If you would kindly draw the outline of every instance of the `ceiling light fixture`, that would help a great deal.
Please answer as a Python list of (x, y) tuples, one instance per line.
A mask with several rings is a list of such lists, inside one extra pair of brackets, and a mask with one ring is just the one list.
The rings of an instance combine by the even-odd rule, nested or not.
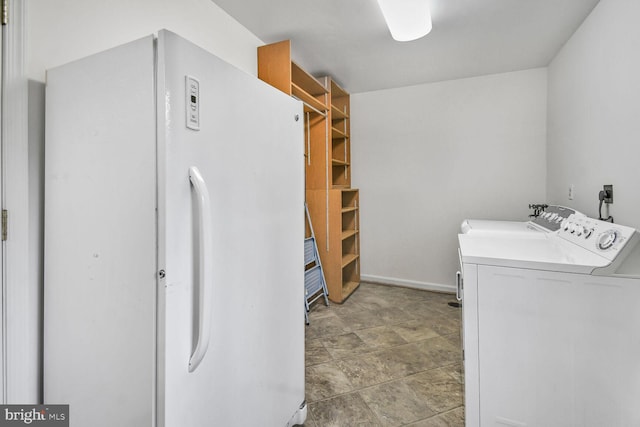
[(431, 17), (428, 4), (428, 0), (377, 0), (388, 27), (393, 38), (397, 41), (410, 41), (418, 39), (426, 35), (431, 31), (432, 27)]

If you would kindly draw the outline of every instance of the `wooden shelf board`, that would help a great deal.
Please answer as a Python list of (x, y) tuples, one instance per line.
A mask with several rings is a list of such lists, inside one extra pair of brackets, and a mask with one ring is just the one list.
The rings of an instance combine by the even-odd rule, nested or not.
[(332, 104), (331, 109), (332, 119), (335, 120), (340, 120), (347, 119), (349, 118), (348, 114), (341, 110), (336, 106)]
[(342, 286), (343, 296), (345, 299), (352, 293), (357, 289), (360, 284), (359, 282), (355, 282), (347, 281), (349, 282), (344, 282)]
[(346, 213), (356, 211), (359, 209), (356, 207), (350, 206), (348, 207), (343, 207), (341, 211), (342, 213)]
[(348, 238), (358, 234), (358, 230), (343, 230), (342, 233), (342, 240), (344, 240)]
[(317, 100), (316, 98), (296, 84), (292, 82), (291, 84), (292, 90), (292, 95), (298, 98), (305, 103), (309, 105), (319, 111), (327, 111), (327, 105)]
[(303, 109), (304, 113), (308, 113), (324, 115), (326, 113), (322, 110), (320, 110), (314, 107), (307, 105), (307, 103), (303, 103)]
[(342, 257), (342, 268), (346, 267), (346, 266), (355, 261), (359, 258), (359, 255), (357, 254), (343, 254)]
[(285, 40), (280, 42), (258, 47), (258, 77), (262, 80), (282, 91), (288, 95), (291, 95), (291, 77), (290, 40)]
[(332, 134), (332, 139), (342, 139), (350, 137), (344, 132), (334, 127), (331, 128)]
[(350, 163), (343, 160), (337, 159), (332, 159), (332, 165), (335, 166), (348, 166), (349, 164)]
[(306, 92), (314, 96), (323, 95), (328, 93), (327, 89), (314, 77), (308, 73), (294, 62), (292, 61), (291, 65), (292, 83), (302, 89)]
[(332, 79), (331, 82), (331, 90), (332, 96), (337, 97), (348, 97), (349, 95), (345, 90)]

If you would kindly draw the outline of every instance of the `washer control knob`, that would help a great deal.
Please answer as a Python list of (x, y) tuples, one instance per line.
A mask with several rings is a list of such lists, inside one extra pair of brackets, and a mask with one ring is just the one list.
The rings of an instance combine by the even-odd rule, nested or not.
[(611, 248), (617, 240), (618, 236), (618, 232), (615, 230), (608, 230), (602, 234), (599, 238), (597, 243), (597, 247), (601, 250), (606, 250)]
[(589, 229), (585, 227), (584, 231), (585, 237), (585, 239), (588, 239), (592, 234), (594, 230), (593, 229)]

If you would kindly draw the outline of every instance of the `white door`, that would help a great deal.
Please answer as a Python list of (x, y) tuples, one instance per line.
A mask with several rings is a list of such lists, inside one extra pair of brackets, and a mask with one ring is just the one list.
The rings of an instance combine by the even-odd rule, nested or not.
[[(159, 327), (164, 329), (164, 350), (159, 355), (160, 382), (159, 421), (167, 426), (245, 426), (256, 425), (285, 426), (304, 401), (303, 222), (303, 124), (301, 104), (273, 88), (168, 32), (160, 32), (158, 42), (159, 157), (160, 267), (167, 275), (160, 281)], [(199, 241), (205, 231), (197, 224), (201, 214), (195, 200), (198, 196), (189, 179), (189, 169), (197, 167), (209, 192), (211, 221), (203, 226), (210, 229), (211, 243), (202, 250)], [(200, 339), (208, 340), (207, 350), (197, 367), (188, 365)], [(198, 131), (187, 127), (192, 101), (199, 107)], [(198, 270), (201, 265), (209, 268), (204, 289), (200, 286)], [(199, 90), (187, 93), (188, 76), (199, 83)]]

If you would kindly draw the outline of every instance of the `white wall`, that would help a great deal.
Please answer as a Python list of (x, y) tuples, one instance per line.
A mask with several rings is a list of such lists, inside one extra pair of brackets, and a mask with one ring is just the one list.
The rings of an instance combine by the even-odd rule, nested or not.
[[(551, 202), (567, 204), (593, 217), (598, 217), (598, 193), (604, 184), (614, 184), (614, 202), (609, 212), (618, 223), (640, 228), (640, 96), (640, 26), (637, 21), (640, 14), (640, 0), (602, 0), (550, 64), (548, 74), (548, 173), (547, 186), (548, 198)], [(568, 200), (569, 184), (575, 184), (575, 200)]]
[(466, 218), (495, 218), (525, 220), (529, 212), (528, 203), (545, 202), (546, 68), (351, 95), (353, 185), (360, 188), (362, 279), (437, 289), (444, 285), (453, 286), (455, 272), (458, 268), (457, 235), (461, 221)]
[[(163, 28), (172, 30), (247, 72), (257, 74), (257, 46), (264, 44), (258, 38), (230, 17), (210, 0), (131, 0), (98, 1), (94, 0), (15, 0), (10, 11), (12, 18), (10, 36), (27, 42), (10, 44), (11, 63), (9, 69), (14, 71), (6, 92), (11, 100), (11, 128), (17, 128), (12, 134), (11, 143), (6, 146), (7, 182), (5, 196), (13, 221), (10, 221), (10, 240), (7, 244), (7, 347), (6, 351), (7, 375), (4, 379), (8, 392), (2, 397), (11, 403), (36, 403), (41, 401), (40, 377), (41, 367), (38, 357), (40, 345), (42, 286), (42, 211), (43, 191), (42, 174), (44, 138), (43, 133), (44, 118), (43, 111), (45, 70), (153, 33)], [(24, 103), (27, 108), (17, 108)]]
[(264, 44), (254, 35), (227, 14), (210, 0), (109, 0), (28, 0), (28, 30), (27, 71), (29, 78), (42, 81), (46, 69), (146, 36), (164, 28), (171, 30), (215, 54), (223, 59), (252, 74), (257, 74), (257, 46)]

